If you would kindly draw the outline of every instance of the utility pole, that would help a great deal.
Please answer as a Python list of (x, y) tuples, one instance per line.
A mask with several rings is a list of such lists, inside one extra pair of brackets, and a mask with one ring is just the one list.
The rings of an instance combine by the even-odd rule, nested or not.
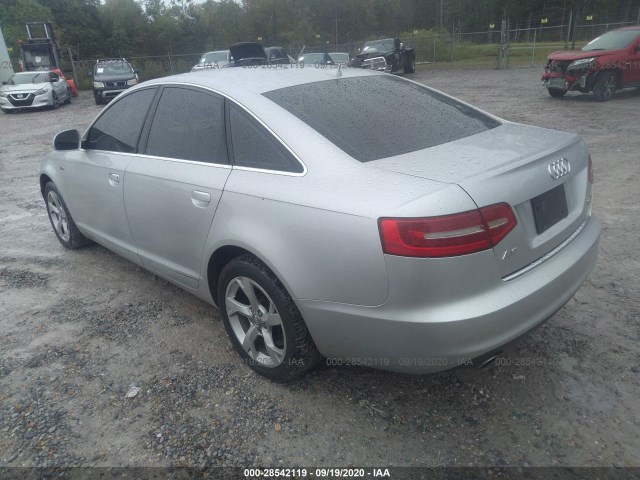
[(443, 0), (441, 0), (440, 3), (440, 30), (442, 30), (443, 26)]

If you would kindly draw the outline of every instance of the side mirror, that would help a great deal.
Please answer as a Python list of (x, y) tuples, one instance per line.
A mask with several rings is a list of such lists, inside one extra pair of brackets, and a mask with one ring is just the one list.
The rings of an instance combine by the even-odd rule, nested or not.
[(640, 50), (640, 44), (636, 45), (636, 46), (634, 50), (635, 52), (639, 52)]
[(2, 81), (2, 85), (6, 85), (9, 83), (6, 81)]
[(93, 77), (94, 76), (93, 71), (94, 70), (88, 70), (87, 72), (87, 76), (89, 77)]
[(75, 129), (68, 130), (58, 133), (54, 138), (54, 149), (59, 151), (66, 150), (75, 150), (79, 149), (80, 145), (80, 133)]

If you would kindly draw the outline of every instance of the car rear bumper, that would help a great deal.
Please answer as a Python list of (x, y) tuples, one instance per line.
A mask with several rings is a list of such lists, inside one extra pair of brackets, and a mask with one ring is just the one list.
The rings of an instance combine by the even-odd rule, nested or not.
[[(439, 263), (426, 260), (422, 267), (413, 268), (417, 259), (387, 256), (390, 293), (384, 305), (369, 307), (309, 300), (296, 300), (317, 347), (330, 364), (362, 365), (405, 373), (430, 373), (452, 368), (496, 350), (522, 336), (549, 318), (573, 296), (595, 265), (601, 225), (597, 217), (591, 217), (578, 235), (560, 251), (540, 265), (509, 281), (500, 280), (488, 286), (475, 279), (477, 273), (491, 268), (495, 261), (492, 252), (475, 254), (474, 264), (465, 272), (448, 277), (443, 259)], [(425, 280), (425, 274), (432, 276)]]

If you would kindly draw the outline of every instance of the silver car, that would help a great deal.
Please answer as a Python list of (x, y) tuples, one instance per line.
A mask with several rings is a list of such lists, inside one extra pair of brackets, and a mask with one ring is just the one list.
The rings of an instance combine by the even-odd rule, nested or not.
[(200, 59), (197, 64), (192, 67), (191, 71), (195, 71), (199, 70), (220, 68), (225, 66), (231, 62), (231, 55), (230, 50), (222, 50), (218, 51), (205, 52)]
[(55, 151), (42, 161), (40, 184), (54, 231), (63, 246), (74, 249), (93, 240), (218, 307), (233, 345), (248, 365), (261, 374), (281, 382), (297, 376), (325, 357), (329, 363), (368, 366), (401, 372), (428, 373), (489, 357), (551, 316), (571, 298), (595, 265), (601, 223), (592, 213), (592, 168), (588, 149), (580, 136), (505, 121), (442, 93), (396, 76), (357, 69), (330, 71), (315, 68), (265, 69), (222, 69), (215, 77), (191, 73), (146, 82), (127, 91), (106, 108), (82, 136), (74, 129), (55, 136)]
[(55, 73), (50, 71), (17, 72), (0, 86), (0, 109), (6, 113), (17, 110), (47, 107), (52, 109), (56, 108), (62, 103), (70, 103), (72, 95), (65, 80)]

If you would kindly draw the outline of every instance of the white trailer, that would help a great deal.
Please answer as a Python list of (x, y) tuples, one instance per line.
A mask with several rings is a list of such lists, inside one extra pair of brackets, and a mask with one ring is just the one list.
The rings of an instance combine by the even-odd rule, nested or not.
[(0, 82), (4, 82), (8, 80), (14, 72), (2, 32), (1, 27), (0, 28)]

